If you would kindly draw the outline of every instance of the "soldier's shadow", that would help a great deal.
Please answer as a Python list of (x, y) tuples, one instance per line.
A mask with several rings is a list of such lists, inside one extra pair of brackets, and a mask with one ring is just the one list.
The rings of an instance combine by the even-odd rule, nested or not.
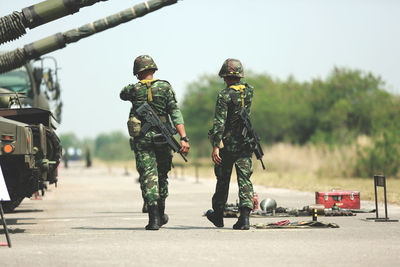
[(163, 228), (171, 230), (194, 230), (198, 229), (199, 230), (203, 229), (205, 230), (216, 229), (216, 227), (208, 227), (198, 226), (182, 225), (177, 225), (175, 226), (169, 226), (163, 227)]
[[(143, 227), (111, 227), (107, 228), (103, 227), (74, 227), (70, 229), (79, 230), (93, 230), (102, 231), (106, 230), (117, 231), (130, 231), (134, 230), (141, 231), (148, 231)], [(160, 230), (189, 230), (204, 229), (204, 230), (217, 229), (214, 227), (202, 227), (196, 226), (180, 225), (176, 225), (178, 226), (173, 226), (169, 227), (163, 226)]]
[(14, 210), (12, 213), (16, 214), (19, 213), (31, 213), (38, 212), (42, 212), (45, 210), (39, 209), (16, 209), (18, 210)]
[[(8, 233), (11, 234), (15, 234), (24, 233), (25, 231), (25, 229), (17, 228), (8, 228)], [(5, 234), (5, 233), (4, 229), (0, 229), (0, 236), (4, 234)]]
[(34, 225), (38, 223), (29, 222), (27, 223), (22, 222), (25, 220), (34, 220), (34, 218), (9, 218), (5, 219), (7, 225)]
[(79, 230), (94, 230), (101, 231), (105, 230), (120, 231), (118, 230), (124, 231), (141, 230), (145, 230), (144, 227), (112, 227), (108, 228), (100, 227), (74, 227), (70, 229)]

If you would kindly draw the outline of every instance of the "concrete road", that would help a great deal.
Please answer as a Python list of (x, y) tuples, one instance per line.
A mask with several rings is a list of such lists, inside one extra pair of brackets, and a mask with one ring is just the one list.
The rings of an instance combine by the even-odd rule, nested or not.
[[(376, 214), (359, 214), (354, 217), (318, 217), (321, 221), (338, 223), (341, 227), (337, 229), (287, 229), (236, 231), (231, 228), (237, 219), (231, 218), (225, 219), (225, 228), (215, 228), (202, 215), (211, 206), (210, 201), (215, 185), (214, 179), (201, 179), (197, 184), (195, 179), (190, 177), (170, 178), (170, 196), (167, 201), (167, 211), (171, 221), (159, 231), (147, 231), (143, 229), (147, 222), (147, 214), (141, 214), (142, 201), (136, 173), (125, 176), (123, 170), (102, 168), (88, 170), (78, 165), (67, 169), (60, 169), (60, 182), (56, 189), (52, 185), (43, 200), (33, 200), (25, 199), (15, 213), (5, 215), (11, 232), (12, 248), (0, 247), (0, 266), (260, 266), (399, 266), (400, 258), (400, 223), (387, 223), (366, 221), (365, 217), (372, 217)], [(255, 186), (260, 200), (269, 197), (276, 199), (279, 206), (297, 208), (314, 203), (314, 194), (280, 189), (271, 189)], [(251, 218), (251, 223), (270, 223), (283, 220), (279, 218)], [(389, 206), (389, 214), (392, 219), (400, 219), (400, 206)], [(234, 203), (237, 198), (237, 186), (232, 184), (229, 203)], [(362, 208), (374, 208), (374, 203), (362, 202)], [(300, 218), (290, 217), (290, 221), (309, 220), (304, 217)], [(5, 242), (5, 236), (0, 234), (0, 241)]]

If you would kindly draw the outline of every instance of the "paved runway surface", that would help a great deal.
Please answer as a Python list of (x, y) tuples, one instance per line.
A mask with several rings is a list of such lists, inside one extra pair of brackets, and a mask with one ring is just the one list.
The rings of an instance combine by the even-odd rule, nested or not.
[[(170, 178), (170, 196), (167, 201), (167, 211), (171, 221), (159, 231), (147, 231), (143, 229), (147, 222), (147, 214), (141, 214), (142, 202), (136, 172), (126, 177), (123, 170), (102, 168), (87, 169), (76, 166), (68, 169), (61, 169), (58, 188), (51, 186), (43, 200), (33, 200), (25, 199), (13, 214), (5, 214), (11, 232), (12, 248), (0, 247), (0, 266), (206, 266), (386, 266), (399, 266), (400, 258), (400, 223), (387, 223), (366, 221), (365, 218), (375, 216), (375, 214), (359, 214), (354, 217), (319, 217), (320, 221), (337, 223), (341, 227), (337, 229), (287, 229), (236, 231), (231, 228), (237, 219), (231, 218), (225, 219), (225, 228), (215, 228), (202, 215), (211, 205), (210, 201), (215, 185), (214, 179), (202, 179), (197, 183), (193, 177)], [(255, 186), (260, 200), (269, 197), (276, 199), (278, 206), (298, 208), (314, 203), (314, 194), (280, 189), (271, 189)], [(251, 223), (270, 223), (283, 220), (279, 218), (251, 218)], [(389, 216), (394, 219), (400, 219), (400, 206), (389, 206)], [(229, 204), (237, 201), (237, 186), (232, 183)], [(289, 217), (290, 221), (310, 220), (308, 217)], [(362, 202), (362, 208), (374, 208), (374, 203)], [(5, 242), (5, 236), (0, 234), (0, 241)]]

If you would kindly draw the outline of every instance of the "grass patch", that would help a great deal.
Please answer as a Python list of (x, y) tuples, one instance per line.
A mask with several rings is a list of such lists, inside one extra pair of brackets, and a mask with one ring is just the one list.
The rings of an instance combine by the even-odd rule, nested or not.
[[(323, 191), (329, 191), (332, 189), (339, 189), (360, 191), (361, 200), (374, 200), (374, 186), (373, 177), (367, 178), (352, 177), (352, 167), (357, 155), (356, 145), (331, 148), (322, 146), (296, 146), (283, 143), (264, 148), (264, 156), (263, 160), (267, 168), (267, 171), (263, 171), (259, 162), (253, 156), (253, 163), (254, 173), (252, 177), (253, 184), (262, 185), (267, 187), (284, 188), (308, 192)], [(198, 176), (202, 178), (215, 178), (211, 159), (207, 158), (198, 159), (188, 158), (190, 163), (184, 163), (179, 155), (175, 155), (174, 160), (175, 168), (171, 170), (170, 177), (183, 176), (183, 175)], [(389, 203), (400, 205), (400, 179), (387, 177), (387, 197)], [(95, 161), (99, 164), (109, 165), (122, 168), (126, 167), (130, 170), (135, 170), (135, 162), (133, 158), (131, 161), (111, 162), (107, 162)], [(383, 201), (383, 188), (378, 188), (378, 195), (381, 201)], [(358, 145), (369, 142), (368, 140), (360, 139)], [(236, 175), (233, 170), (232, 181), (236, 181)]]

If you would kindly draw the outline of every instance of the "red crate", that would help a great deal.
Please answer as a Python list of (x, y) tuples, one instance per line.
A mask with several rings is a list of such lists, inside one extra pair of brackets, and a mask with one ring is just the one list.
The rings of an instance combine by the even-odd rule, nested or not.
[(316, 204), (322, 204), (327, 208), (331, 208), (336, 202), (336, 204), (339, 208), (348, 209), (360, 209), (360, 193), (359, 191), (337, 190), (333, 190), (329, 192), (315, 192), (316, 202)]

